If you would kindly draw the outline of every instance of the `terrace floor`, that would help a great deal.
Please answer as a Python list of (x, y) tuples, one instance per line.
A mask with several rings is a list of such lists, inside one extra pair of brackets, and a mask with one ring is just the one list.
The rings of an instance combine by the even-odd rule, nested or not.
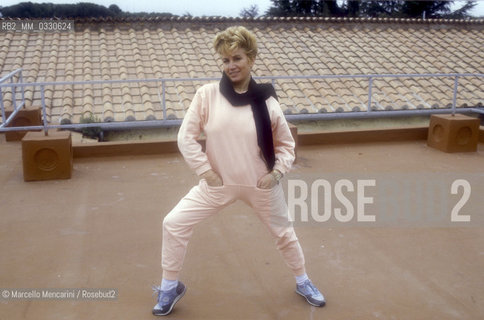
[[(375, 177), (378, 184), (383, 180), (413, 177), (430, 180), (429, 188), (444, 190), (450, 206), (444, 210), (450, 217), (452, 208), (459, 202), (460, 195), (451, 195), (450, 185), (439, 185), (439, 176), (469, 180), (472, 192), (459, 213), (471, 215), (471, 223), (419, 225), (418, 221), (407, 226), (392, 221), (387, 225), (376, 223), (301, 222), (296, 219), (295, 228), (305, 253), (308, 274), (328, 299), (325, 308), (310, 307), (296, 292), (294, 280), (279, 255), (268, 233), (247, 206), (239, 201), (198, 226), (191, 240), (181, 279), (188, 287), (187, 293), (167, 319), (409, 319), (480, 319), (484, 314), (484, 228), (481, 196), (484, 191), (484, 145), (480, 143), (478, 152), (449, 154), (427, 147), (426, 142), (420, 141), (303, 146), (298, 149), (298, 159), (293, 170), (284, 180), (286, 190), (289, 179), (299, 179), (310, 184), (315, 179), (342, 177), (356, 183), (357, 177)], [(160, 284), (161, 219), (198, 180), (188, 168), (179, 153), (96, 158), (75, 158), (72, 179), (24, 183), (22, 175), (21, 143), (5, 141), (0, 134), (0, 289), (9, 288), (116, 288), (119, 296), (114, 300), (70, 300), (0, 299), (0, 319), (152, 319), (151, 310), (155, 302), (150, 286)], [(408, 199), (395, 197), (394, 209), (405, 207), (419, 191), (415, 190)], [(367, 203), (367, 214), (374, 207)], [(376, 206), (379, 194), (373, 194)]]

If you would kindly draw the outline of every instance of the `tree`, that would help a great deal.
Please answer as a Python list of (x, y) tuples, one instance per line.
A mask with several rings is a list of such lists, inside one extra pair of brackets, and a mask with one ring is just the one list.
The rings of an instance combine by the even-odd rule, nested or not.
[(349, 0), (346, 4), (346, 8), (345, 8), (347, 16), (355, 17), (359, 15), (360, 13), (360, 1), (356, 0)]
[(343, 13), (336, 0), (271, 0), (273, 4), (266, 13), (266, 16), (315, 16), (313, 17), (322, 16), (338, 16), (343, 14)]
[(65, 18), (88, 17), (101, 17), (116, 16), (116, 13), (107, 8), (106, 7), (91, 3), (63, 4), (55, 5), (51, 3), (44, 3), (40, 4), (29, 2), (23, 2), (16, 5), (1, 8), (1, 12), (4, 17), (21, 18)]
[(444, 17), (447, 18), (458, 19), (469, 18), (470, 16), (469, 11), (470, 11), (478, 4), (474, 1), (466, 1), (466, 3), (462, 8), (458, 9)]
[(268, 16), (290, 16), (295, 15), (295, 14), (291, 5), (291, 0), (271, 0), (273, 4), (267, 11), (266, 14)]
[(327, 17), (336, 16), (343, 16), (344, 12), (342, 8), (338, 6), (338, 4), (336, 0), (320, 0), (322, 1), (317, 1), (319, 2), (318, 7), (319, 7), (318, 16), (323, 16)]
[(112, 4), (107, 8), (117, 16), (121, 15), (122, 14), (122, 10), (115, 4)]
[(388, 17), (397, 15), (401, 8), (403, 1), (380, 1), (362, 0), (360, 7), (360, 16), (367, 17)]
[(455, 1), (405, 1), (401, 0), (395, 1), (382, 1), (362, 0), (360, 6), (360, 16), (367, 17), (388, 17), (411, 18), (441, 18), (458, 17), (462, 18), (470, 16), (468, 12), (476, 5), (475, 1), (469, 1), (460, 9), (454, 12), (450, 11), (452, 6)]
[(166, 13), (148, 13), (144, 12), (132, 13), (124, 13), (117, 5), (113, 4), (107, 8), (103, 6), (91, 3), (63, 4), (56, 4), (48, 3), (36, 4), (29, 2), (23, 2), (18, 4), (7, 7), (0, 7), (0, 13), (3, 17), (20, 18), (75, 18), (98, 17), (117, 17), (121, 16), (142, 17), (162, 16), (163, 17), (172, 17), (174, 14)]
[(451, 6), (454, 1), (405, 1), (402, 6), (401, 11), (401, 15), (404, 17), (418, 17), (435, 18), (439, 18), (443, 15), (451, 13)]
[(257, 5), (253, 5), (249, 7), (242, 9), (242, 10), (239, 15), (243, 18), (254, 18), (258, 16), (259, 14), (259, 9)]
[(475, 5), (475, 1), (468, 1), (462, 8), (451, 13), (451, 7), (455, 1), (435, 1), (425, 0), (421, 1), (389, 0), (347, 0), (343, 1), (329, 0), (272, 0), (272, 5), (266, 13), (267, 16), (339, 16), (366, 17), (387, 17), (410, 18), (421, 18), (425, 15), (426, 18), (460, 18), (469, 17), (468, 13)]

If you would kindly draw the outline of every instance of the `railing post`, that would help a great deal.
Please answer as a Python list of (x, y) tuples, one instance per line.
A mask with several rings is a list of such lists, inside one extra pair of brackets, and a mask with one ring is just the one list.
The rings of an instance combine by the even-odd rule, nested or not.
[(458, 83), (459, 76), (455, 76), (454, 85), (453, 95), (452, 110), (452, 116), (456, 115), (455, 114), (456, 104), (457, 95)]
[(12, 96), (13, 110), (17, 110), (16, 95), (16, 86), (13, 85), (14, 83), (14, 79), (13, 75), (10, 79), (10, 81), (12, 85), (11, 90), (12, 90)]
[(44, 132), (45, 136), (48, 136), (47, 119), (46, 109), (45, 102), (44, 85), (42, 85), (40, 86), (41, 92), (41, 104), (42, 108), (43, 120)]
[[(25, 102), (25, 93), (24, 86), (21, 86), (22, 101)], [(20, 83), (23, 83), (23, 79), (22, 68), (20, 71)], [(25, 103), (24, 104), (25, 106)]]
[(368, 101), (367, 112), (371, 112), (372, 95), (373, 78), (373, 77), (370, 76), (369, 79), (369, 84)]
[(3, 94), (1, 86), (0, 89), (0, 104), (2, 119), (2, 128), (4, 123), (5, 125), (6, 121), (6, 118), (4, 106), (3, 99)]
[(163, 120), (167, 120), (166, 111), (166, 106), (165, 89), (165, 80), (162, 80), (162, 97), (163, 113)]

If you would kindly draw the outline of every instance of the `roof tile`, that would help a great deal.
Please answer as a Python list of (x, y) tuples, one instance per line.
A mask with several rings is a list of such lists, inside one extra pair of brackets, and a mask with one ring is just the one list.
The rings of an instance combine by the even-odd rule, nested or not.
[[(357, 20), (350, 22), (336, 19), (294, 20), (288, 18), (282, 24), (276, 19), (248, 25), (258, 36), (260, 53), (253, 73), (257, 75), (314, 75), (396, 73), (483, 72), (483, 42), (482, 23), (428, 23), (376, 20), (369, 22)], [(210, 43), (214, 34), (225, 28), (220, 23), (204, 20), (202, 25), (195, 19), (156, 23), (143, 21), (139, 23), (135, 20), (131, 22), (104, 20), (77, 23), (75, 32), (64, 34), (25, 33), (21, 34), (5, 33), (0, 42), (0, 70), (5, 74), (20, 66), (24, 68), (24, 80), (29, 81), (64, 81), (98, 79), (131, 79), (172, 77), (219, 77), (221, 69)], [(78, 122), (82, 115), (92, 112), (105, 121), (161, 119), (161, 84), (140, 83), (136, 84), (115, 84), (88, 88), (83, 86), (46, 88), (46, 99), (51, 105), (51, 119)], [(328, 112), (360, 110), (367, 107), (368, 79), (298, 80), (277, 80), (276, 85), (284, 113), (311, 112)], [(373, 109), (439, 107), (447, 105), (449, 100), (448, 88), (453, 86), (444, 80), (413, 79), (390, 81), (375, 80)], [(166, 84), (167, 117), (183, 117), (196, 88), (204, 82)], [(484, 101), (482, 78), (466, 81), (462, 79), (459, 100), (460, 105), (476, 105)], [(38, 104), (40, 96), (39, 88), (26, 90), (27, 104)], [(5, 105), (11, 104), (12, 94), (6, 91), (4, 95)]]

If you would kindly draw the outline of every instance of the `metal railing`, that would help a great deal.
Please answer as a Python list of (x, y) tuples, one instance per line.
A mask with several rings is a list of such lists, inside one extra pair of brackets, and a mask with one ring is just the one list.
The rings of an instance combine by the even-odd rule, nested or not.
[[(23, 83), (21, 68), (3, 77), (0, 81), (0, 105), (3, 123), (0, 124), (0, 132), (11, 131), (42, 130), (47, 134), (49, 129), (81, 129), (95, 127), (103, 130), (126, 129), (174, 126), (181, 124), (182, 119), (167, 119), (166, 94), (166, 85), (170, 82), (202, 82), (219, 80), (219, 77), (194, 78), (174, 78), (115, 80), (70, 81), (56, 82), (45, 82)], [(457, 107), (457, 98), (460, 79), (466, 77), (484, 77), (484, 74), (463, 73), (445, 74), (380, 74), (358, 75), (325, 75), (303, 76), (271, 76), (253, 77), (259, 80), (270, 80), (275, 87), (280, 80), (295, 80), (299, 79), (308, 80), (339, 79), (368, 79), (368, 101), (366, 111), (340, 112), (293, 114), (286, 115), (287, 120), (303, 120), (349, 118), (370, 118), (396, 116), (403, 116), (422, 115), (434, 113), (450, 113), (455, 114)], [(161, 92), (158, 93), (162, 104), (163, 120), (146, 120), (105, 122), (70, 124), (48, 124), (47, 109), (45, 101), (45, 86), (86, 85), (128, 84), (126, 83), (161, 83)], [(434, 78), (449, 77), (454, 79), (454, 83), (452, 95), (452, 106), (448, 108), (429, 109), (378, 111), (372, 110), (372, 97), (375, 79), (398, 78), (417, 78), (428, 77)], [(43, 118), (43, 126), (7, 127), (15, 115), (25, 103), (24, 87), (40, 87), (41, 106)], [(14, 110), (7, 120), (5, 113), (2, 88), (12, 88), (12, 94)], [(464, 113), (471, 112), (484, 113), (483, 108), (468, 108), (458, 107), (459, 111)], [(17, 106), (16, 96), (17, 88), (21, 88), (22, 96), (22, 102)], [(13, 77), (19, 72), (19, 83), (13, 83)], [(3, 83), (8, 79), (11, 79), (10, 83)]]
[(0, 79), (0, 106), (2, 119), (3, 123), (0, 125), (0, 129), (4, 127), (9, 125), (14, 118), (18, 112), (25, 104), (25, 96), (24, 87), (21, 87), (22, 102), (18, 106), (16, 99), (16, 93), (17, 85), (11, 85), (12, 95), (13, 111), (6, 120), (6, 114), (3, 101), (3, 93), (2, 89), (3, 87), (1, 84), (9, 80), (11, 84), (15, 84), (14, 81), (16, 76), (20, 83), (23, 83), (22, 69), (17, 69), (8, 74)]

